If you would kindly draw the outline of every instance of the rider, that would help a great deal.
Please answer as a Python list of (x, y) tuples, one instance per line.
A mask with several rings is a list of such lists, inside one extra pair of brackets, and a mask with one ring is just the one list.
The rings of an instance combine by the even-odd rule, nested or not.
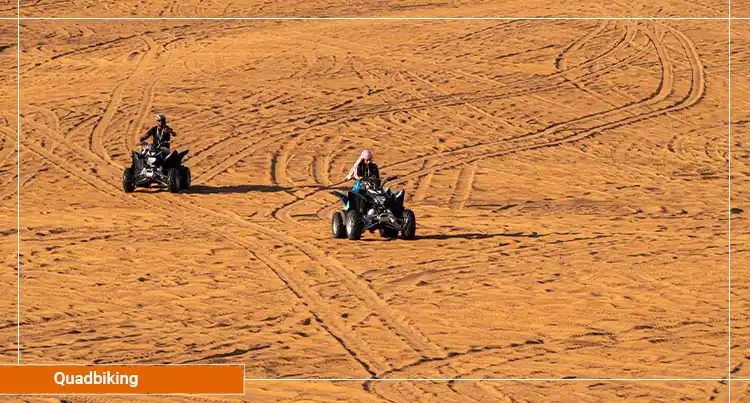
[[(361, 185), (363, 181), (366, 184), (373, 184), (379, 188), (380, 186), (380, 179), (378, 166), (374, 163), (372, 150), (363, 150), (359, 158), (352, 167), (346, 177), (347, 180), (355, 179), (358, 181), (355, 185), (353, 191), (366, 196), (366, 190)], [(373, 214), (373, 210), (369, 209), (369, 204), (366, 200), (364, 208), (368, 211), (368, 215)]]
[(357, 162), (352, 167), (346, 177), (347, 180), (355, 179), (366, 182), (373, 182), (379, 185), (380, 179), (378, 166), (374, 163), (372, 150), (363, 150)]
[(159, 147), (160, 150), (166, 153), (170, 153), (170, 145), (172, 137), (176, 137), (175, 131), (167, 125), (167, 119), (165, 115), (157, 113), (156, 118), (157, 125), (148, 130), (148, 132), (139, 139), (141, 143), (145, 142), (150, 136), (152, 139), (154, 147)]

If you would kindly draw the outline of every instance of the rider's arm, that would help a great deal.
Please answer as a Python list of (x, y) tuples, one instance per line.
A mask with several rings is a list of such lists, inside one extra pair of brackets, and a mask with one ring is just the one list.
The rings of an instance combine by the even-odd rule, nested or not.
[(349, 180), (354, 179), (358, 180), (361, 179), (359, 173), (360, 168), (361, 166), (361, 162), (353, 171), (348, 174), (347, 175), (346, 179)]
[(354, 172), (354, 175), (353, 175), (356, 180), (361, 180), (364, 173), (363, 170), (363, 164), (364, 163), (360, 162)]
[(139, 138), (139, 142), (143, 142), (147, 140), (148, 138), (152, 136), (152, 134), (153, 128), (151, 129), (149, 129), (144, 135)]

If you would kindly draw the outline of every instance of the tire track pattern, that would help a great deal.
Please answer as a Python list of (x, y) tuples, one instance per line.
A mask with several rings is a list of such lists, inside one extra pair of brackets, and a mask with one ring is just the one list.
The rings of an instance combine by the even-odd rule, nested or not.
[[(188, 226), (205, 225), (231, 243), (241, 246), (264, 262), (290, 289), (306, 303), (316, 319), (350, 354), (371, 377), (400, 371), (406, 366), (428, 362), (430, 357), (442, 357), (442, 351), (411, 325), (404, 315), (394, 310), (355, 274), (323, 249), (273, 228), (277, 222), (254, 222), (220, 206), (204, 207), (194, 202), (163, 194), (165, 202), (175, 207), (167, 210), (170, 217)], [(478, 161), (486, 159), (575, 142), (603, 132), (689, 107), (700, 101), (706, 85), (703, 68), (692, 43), (678, 31), (670, 29), (664, 31), (680, 41), (692, 72), (690, 90), (685, 97), (663, 105), (674, 91), (675, 81), (672, 58), (662, 42), (664, 32), (657, 28), (653, 32), (648, 29), (638, 30), (648, 37), (661, 65), (661, 79), (658, 87), (651, 96), (631, 104), (551, 125), (541, 130), (459, 149), (411, 158), (382, 168), (405, 170), (398, 182), (429, 178), (437, 171), (460, 168), (452, 206), (462, 208), (469, 197)], [(405, 111), (486, 101), (569, 85), (571, 80), (587, 80), (627, 64), (645, 49), (630, 58), (620, 60), (591, 74), (587, 69), (594, 64), (593, 59), (538, 80), (522, 80), (499, 92), (494, 90), (485, 94), (452, 94), (425, 99), (416, 99), (397, 105), (367, 105), (289, 117), (293, 122), (276, 122), (252, 132), (224, 140), (219, 148), (205, 150), (206, 154), (225, 149), (239, 148), (230, 158), (202, 170), (200, 178), (206, 182), (249, 154), (286, 137), (288, 133), (266, 134), (246, 147), (234, 147), (261, 133), (276, 133), (301, 121), (309, 122), (306, 131), (343, 120)], [(71, 162), (26, 139), (24, 143), (29, 150), (74, 177), (123, 204), (149, 210), (155, 208), (137, 195), (122, 195), (119, 186), (119, 168), (103, 150), (101, 135), (108, 124), (108, 120), (92, 133), (91, 148), (79, 161)], [(274, 214), (283, 221), (292, 221), (290, 212), (300, 203), (321, 197), (320, 190), (278, 208)], [(106, 163), (98, 176), (90, 176), (84, 163), (98, 164), (103, 159)], [(77, 151), (57, 132), (58, 147)], [(189, 223), (183, 216), (183, 212), (194, 212)], [(121, 92), (116, 89), (112, 99), (121, 98)], [(316, 171), (330, 162), (315, 164)], [(362, 323), (373, 323), (378, 326), (358, 326)], [(636, 34), (626, 35), (624, 44)], [(246, 241), (248, 234), (252, 235), (254, 242)], [(117, 103), (107, 109), (116, 111)], [(346, 312), (357, 312), (344, 318)]]
[[(458, 167), (465, 164), (515, 153), (557, 146), (583, 140), (608, 130), (633, 124), (652, 118), (691, 107), (700, 101), (705, 91), (705, 72), (693, 43), (682, 33), (674, 29), (668, 28), (663, 33), (661, 26), (656, 26), (654, 31), (642, 28), (641, 32), (647, 36), (651, 45), (656, 53), (661, 67), (661, 76), (658, 86), (651, 95), (641, 100), (600, 112), (590, 114), (564, 122), (556, 123), (538, 131), (515, 137), (480, 144), (438, 154), (418, 157), (382, 167), (391, 171), (407, 169), (394, 183), (404, 183), (410, 179), (419, 178), (431, 172)], [(659, 107), (673, 92), (675, 83), (672, 59), (662, 41), (664, 33), (671, 34), (680, 42), (691, 71), (690, 87), (686, 96)], [(306, 196), (282, 206), (273, 215), (283, 221), (293, 221), (289, 210), (300, 203), (323, 196), (325, 191), (315, 191)], [(408, 171), (408, 167), (418, 165), (437, 158), (441, 161), (430, 168)], [(319, 210), (319, 214), (333, 205), (331, 202)], [(345, 185), (341, 181), (338, 186)]]

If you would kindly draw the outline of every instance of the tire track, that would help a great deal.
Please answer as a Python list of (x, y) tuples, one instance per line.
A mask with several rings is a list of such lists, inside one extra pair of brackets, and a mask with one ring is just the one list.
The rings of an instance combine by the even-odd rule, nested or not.
[(454, 186), (454, 192), (449, 202), (449, 206), (454, 209), (463, 209), (470, 197), (472, 192), (477, 168), (477, 163), (476, 161), (469, 164), (461, 166), (458, 172), (455, 185)]
[(325, 141), (325, 148), (323, 154), (324, 156), (321, 160), (319, 157), (316, 161), (317, 163), (316, 171), (317, 175), (315, 179), (316, 183), (326, 186), (330, 186), (330, 167), (332, 163), (332, 158), (336, 147), (341, 141), (340, 137), (336, 135), (335, 139), (328, 137)]
[[(321, 256), (316, 256), (312, 254), (308, 254), (313, 258), (316, 258), (312, 260), (318, 260), (317, 258), (321, 258), (319, 257)], [(293, 243), (290, 239), (286, 238), (286, 239), (283, 238), (279, 239), (287, 242), (291, 242)], [(300, 249), (304, 251), (301, 247)]]
[[(54, 130), (55, 134), (60, 131), (60, 126), (59, 119), (54, 112), (40, 107), (29, 106), (30, 109), (36, 109), (37, 113), (42, 114), (47, 124), (44, 126), (48, 128), (51, 120), (53, 129), (49, 129), (50, 131)], [(47, 161), (42, 160), (37, 168), (24, 178), (22, 173), (22, 178), (21, 189), (36, 179), (39, 173), (48, 167)], [(58, 148), (61, 139), (53, 139), (48, 148), (51, 154)], [(6, 199), (7, 194), (0, 199)], [(62, 140), (65, 140), (64, 136)]]
[(292, 151), (296, 148), (297, 140), (300, 134), (291, 133), (291, 134), (285, 137), (285, 140), (282, 145), (274, 154), (275, 164), (273, 165), (277, 171), (273, 175), (281, 186), (288, 184), (294, 187), (295, 183), (288, 175), (287, 170), (290, 160), (292, 157)]
[[(151, 109), (153, 104), (155, 89), (166, 66), (171, 65), (172, 58), (172, 54), (170, 53), (166, 62), (162, 64), (162, 68), (157, 71), (147, 85), (143, 97), (144, 102), (141, 102), (135, 119), (131, 121), (123, 139), (126, 150), (132, 150), (134, 145), (130, 143), (140, 133), (148, 113)], [(150, 50), (154, 50), (146, 55), (150, 55), (149, 60), (143, 64), (148, 65), (154, 57), (158, 46), (150, 37), (144, 35), (143, 39), (148, 45)]]
[(123, 97), (123, 93), (129, 82), (138, 74), (142, 71), (144, 66), (149, 63), (154, 56), (156, 51), (156, 47), (151, 39), (144, 35), (140, 38), (147, 44), (148, 48), (146, 53), (139, 61), (134, 72), (129, 75), (126, 79), (116, 86), (114, 90), (110, 96), (110, 100), (106, 108), (104, 113), (91, 132), (89, 138), (89, 149), (101, 158), (105, 163), (114, 165), (122, 169), (122, 166), (112, 160), (109, 154), (103, 145), (103, 137), (121, 102)]
[[(348, 347), (352, 345), (352, 354), (358, 354), (361, 356), (366, 357), (366, 360), (371, 360), (376, 363), (372, 368), (378, 367), (372, 371), (377, 373), (377, 368), (387, 368), (389, 364), (384, 362), (380, 357), (369, 357), (368, 354), (369, 347), (366, 343), (362, 341), (362, 337), (358, 335), (357, 330), (349, 330), (344, 322), (340, 319), (336, 318), (337, 308), (336, 302), (328, 301), (322, 298), (322, 301), (317, 300), (316, 303), (321, 304), (318, 309), (325, 311), (325, 320), (331, 320), (337, 326), (342, 326), (344, 329), (334, 329), (335, 332), (339, 330), (344, 332), (342, 338)], [(321, 253), (325, 255), (325, 252), (317, 248), (313, 247), (310, 249), (303, 250), (302, 247), (307, 245), (300, 245), (301, 241), (297, 240), (298, 244), (295, 244), (288, 238), (281, 236), (277, 238), (273, 232), (269, 233), (258, 231), (261, 235), (265, 234), (270, 237), (275, 239), (283, 243), (291, 243), (294, 248), (297, 248), (298, 252), (306, 256), (312, 261), (318, 261), (322, 259)], [(297, 279), (304, 279), (300, 277), (300, 273), (295, 272), (294, 267), (288, 263), (282, 261), (278, 258), (271, 256), (267, 261), (275, 267), (284, 266), (280, 270), (284, 276), (292, 276), (291, 279), (300, 283), (296, 285), (305, 288), (306, 286), (303, 280), (294, 280)], [(223, 220), (216, 215), (223, 216), (228, 215), (235, 218), (227, 218), (227, 222), (231, 221), (244, 228), (248, 225), (241, 222), (251, 223), (250, 222), (227, 210), (222, 213), (221, 211), (208, 213), (201, 207), (199, 211), (203, 212), (201, 216), (205, 215)], [(352, 285), (348, 283), (346, 285), (351, 287), (355, 292), (360, 291), (360, 287), (365, 288), (370, 288), (363, 285), (355, 275), (354, 280), (357, 284)], [(416, 334), (411, 337), (407, 337), (408, 344), (419, 344), (420, 341), (425, 342), (420, 335)], [(325, 260), (325, 268), (332, 270), (342, 270), (346, 272), (349, 270), (342, 266), (337, 269), (334, 264)], [(238, 239), (242, 240), (242, 238), (228, 230), (225, 230), (227, 235), (232, 237), (232, 239)], [(368, 304), (372, 304), (377, 310), (378, 306), (378, 300), (372, 301), (365, 295)], [(179, 202), (174, 202), (181, 207), (188, 203), (188, 208), (193, 209), (186, 200)], [(403, 332), (410, 333), (408, 329), (404, 330), (401, 329), (401, 325), (397, 325), (396, 330), (399, 334)], [(432, 172), (438, 169), (442, 169), (440, 165), (436, 165), (425, 172)], [(553, 138), (553, 140), (558, 138), (558, 132), (553, 131), (548, 136)], [(454, 155), (461, 158), (460, 163), (466, 164), (465, 156), (458, 154)], [(556, 128), (562, 130), (569, 129), (568, 125)], [(258, 245), (247, 245), (253, 248), (252, 250), (256, 250)], [(421, 162), (432, 161), (432, 159), (425, 158)], [(517, 152), (518, 150), (509, 149), (505, 151), (513, 152)], [(216, 220), (211, 220), (210, 223), (216, 226)], [(269, 246), (270, 242), (265, 242), (261, 245)], [(545, 143), (537, 146), (549, 146), (549, 144)], [(398, 324), (399, 318), (395, 317), (394, 321)], [(205, 223), (209, 223), (209, 219), (203, 219)], [(341, 273), (342, 276), (347, 277), (346, 273)], [(165, 198), (165, 200), (171, 200), (175, 198)], [(252, 227), (248, 227), (254, 231), (257, 230)], [(403, 327), (408, 327), (408, 324), (404, 324)], [(596, 134), (596, 132), (592, 132), (591, 135)], [(398, 316), (392, 313), (391, 316)], [(423, 167), (420, 171), (425, 171)], [(250, 223), (256, 225), (260, 225), (261, 224)], [(393, 325), (389, 319), (389, 323), (393, 326)], [(235, 221), (239, 218), (239, 222)], [(598, 130), (605, 130), (607, 128)], [(353, 275), (351, 272), (348, 273)], [(144, 204), (148, 203), (142, 202)], [(315, 298), (314, 296), (310, 298)], [(380, 302), (384, 304), (381, 300)]]
[(15, 145), (17, 139), (15, 131), (9, 128), (5, 127), (0, 127), (0, 131), (4, 134), (7, 141), (4, 141), (0, 150), (0, 166), (4, 166), (6, 164), (13, 154), (16, 154), (16, 143)]
[[(491, 95), (483, 95), (477, 96), (473, 93), (448, 94), (441, 96), (429, 98), (417, 98), (413, 100), (401, 102), (401, 107), (393, 107), (393, 103), (378, 105), (369, 105), (353, 108), (340, 108), (334, 111), (316, 112), (301, 115), (297, 114), (287, 114), (279, 116), (278, 120), (286, 120), (285, 123), (271, 124), (263, 129), (267, 130), (278, 130), (286, 125), (304, 120), (309, 126), (298, 133), (299, 137), (312, 129), (337, 123), (343, 120), (352, 119), (359, 120), (366, 117), (370, 117), (399, 112), (405, 112), (442, 106), (453, 106), (477, 102), (486, 102), (559, 88), (569, 83), (569, 79), (562, 74), (578, 71), (584, 73), (582, 77), (588, 79), (600, 76), (647, 52), (643, 50), (628, 58), (617, 61), (594, 72), (588, 72), (588, 68), (598, 61), (629, 45), (634, 40), (635, 35), (628, 36), (626, 32), (622, 39), (617, 41), (615, 45), (601, 54), (587, 61), (563, 71), (556, 72), (542, 78), (534, 78), (524, 79), (505, 85), (507, 91), (503, 93), (492, 92)], [(208, 169), (212, 172), (204, 180), (211, 179), (257, 148), (246, 147), (229, 160), (221, 161), (216, 167), (220, 170)], [(222, 140), (224, 148), (248, 139), (251, 135), (243, 135), (226, 141)], [(536, 84), (530, 88), (522, 87), (529, 82)], [(273, 139), (283, 139), (285, 135), (277, 135)], [(337, 50), (342, 50), (335, 46), (322, 44)], [(546, 84), (545, 79), (555, 80)], [(323, 119), (318, 123), (312, 123)]]
[(424, 201), (429, 191), (432, 180), (435, 172), (432, 168), (433, 168), (435, 163), (433, 159), (423, 161), (422, 167), (421, 169), (426, 171), (427, 174), (417, 179), (417, 183), (412, 201), (416, 203), (420, 203)]
[[(601, 112), (592, 113), (569, 121), (553, 124), (542, 130), (508, 140), (502, 140), (475, 145), (444, 153), (413, 158), (383, 167), (391, 169), (422, 162), (438, 156), (443, 160), (451, 156), (459, 156), (456, 160), (437, 164), (431, 169), (436, 170), (446, 169), (488, 158), (497, 157), (519, 152), (560, 145), (581, 140), (604, 131), (683, 109), (692, 106), (702, 98), (705, 90), (705, 81), (703, 67), (694, 46), (684, 35), (675, 30), (670, 29), (682, 43), (692, 70), (692, 78), (689, 92), (686, 97), (668, 106), (652, 110), (653, 105), (666, 99), (671, 94), (674, 83), (672, 63), (661, 41), (663, 34), (644, 31), (657, 53), (662, 69), (660, 83), (652, 95), (639, 101)], [(290, 219), (289, 208), (314, 196), (320, 195), (323, 191), (315, 191), (299, 199), (283, 205), (271, 214), (285, 221)], [(401, 176), (393, 183), (402, 183), (407, 180), (427, 174), (427, 170), (421, 169)], [(581, 124), (594, 121), (594, 126), (587, 129), (580, 129)], [(547, 140), (541, 143), (523, 145), (523, 143), (537, 139)], [(507, 145), (508, 148), (500, 150), (491, 150), (496, 145)], [(605, 119), (614, 119), (607, 123), (595, 123)], [(647, 111), (633, 114), (629, 112), (640, 109)], [(565, 135), (565, 131), (574, 131), (572, 135)], [(331, 207), (330, 203), (319, 212)], [(460, 157), (461, 154), (471, 154), (467, 157)], [(627, 117), (620, 117), (623, 113)]]
[[(376, 314), (394, 336), (393, 343), (404, 343), (401, 349), (402, 355), (408, 351), (422, 355), (429, 354), (440, 349), (431, 346), (425, 338), (403, 323), (403, 319), (391, 312), (386, 303), (379, 298), (370, 288), (360, 283), (356, 276), (337, 261), (316, 248), (285, 234), (246, 220), (232, 212), (208, 209), (196, 204), (171, 198), (165, 200), (178, 208), (167, 211), (191, 211), (198, 213), (198, 217), (213, 217), (203, 223), (210, 228), (216, 226), (216, 218), (257, 232), (259, 240), (271, 238), (294, 247), (297, 252), (305, 257), (313, 264), (319, 265), (344, 283), (351, 293), (356, 296), (369, 307), (371, 314)], [(375, 371), (379, 373), (387, 370), (391, 366), (383, 358), (373, 354), (355, 330), (347, 330), (346, 324), (341, 324), (338, 315), (345, 307), (335, 305), (338, 301), (323, 298), (319, 296), (312, 295), (310, 287), (304, 286), (304, 281), (291, 265), (263, 254), (257, 247), (262, 241), (251, 246), (227, 230), (213, 230), (232, 241), (243, 245), (262, 260), (276, 268), (277, 274), (291, 288), (294, 293), (305, 297), (308, 304), (314, 306), (311, 310), (332, 335), (344, 345), (356, 361), (363, 363), (359, 357), (368, 357), (364, 366), (368, 372)], [(30, 150), (97, 190), (116, 199), (132, 205), (134, 199), (136, 205), (147, 210), (153, 209), (150, 203), (118, 194), (117, 186), (105, 180), (83, 174), (78, 167), (32, 143), (28, 143)], [(104, 168), (109, 171), (114, 170), (114, 165), (110, 164)], [(182, 215), (175, 215), (171, 218), (183, 221)], [(190, 225), (196, 225), (194, 216)]]
[[(313, 139), (304, 139), (311, 131), (305, 130), (296, 134), (286, 137), (278, 153), (278, 158), (277, 162), (274, 166), (278, 171), (273, 174), (276, 179), (282, 183), (288, 183), (294, 187), (295, 181), (289, 178), (287, 174), (289, 163), (294, 150), (301, 144), (317, 139), (318, 135), (314, 133)], [(306, 77), (311, 75), (313, 65), (317, 62), (316, 58), (308, 54), (306, 57), (306, 64), (304, 69), (300, 72), (296, 72), (292, 77)], [(356, 103), (364, 97), (360, 96), (353, 99), (348, 99), (342, 103), (332, 107), (331, 110), (335, 110), (344, 105), (349, 105)], [(334, 55), (334, 68), (338, 67), (340, 71), (341, 67)], [(312, 41), (305, 41), (315, 49), (317, 43)], [(351, 64), (351, 66), (356, 73), (356, 71)], [(316, 179), (315, 184), (319, 183)]]
[[(616, 120), (612, 122), (601, 124), (572, 135), (564, 136), (546, 143), (529, 145), (496, 152), (485, 152), (452, 162), (437, 165), (438, 169), (455, 166), (461, 163), (473, 162), (485, 158), (538, 148), (558, 145), (582, 139), (599, 132), (679, 110), (693, 105), (701, 99), (705, 90), (705, 79), (702, 65), (695, 49), (685, 36), (680, 33), (678, 37), (685, 47), (687, 57), (693, 72), (689, 94), (683, 99), (669, 106)], [(567, 130), (566, 125), (579, 125), (584, 122), (602, 118), (609, 118), (614, 115), (640, 107), (648, 107), (667, 98), (672, 93), (674, 81), (672, 66), (665, 49), (661, 43), (651, 36), (652, 42), (657, 50), (662, 66), (662, 78), (655, 95), (639, 102), (604, 112), (589, 115), (568, 122), (555, 124), (540, 132), (532, 133), (520, 138), (524, 140), (534, 138), (538, 138), (562, 132)], [(424, 173), (417, 170), (407, 176), (412, 176)], [(474, 153), (478, 147), (470, 147)]]
[[(347, 118), (362, 118), (368, 116), (374, 116), (391, 113), (408, 109), (409, 108), (392, 108), (393, 103), (377, 105), (367, 105), (362, 108), (369, 108), (370, 111), (358, 108), (340, 108), (333, 112), (329, 110), (300, 114), (286, 114), (275, 117), (279, 122), (261, 128), (268, 131), (282, 128), (286, 125), (295, 124), (303, 120), (310, 126), (304, 130), (331, 124)], [(231, 146), (235, 143), (244, 141), (256, 135), (257, 131), (240, 136), (231, 136), (221, 140), (204, 151), (217, 151)], [(521, 86), (530, 82), (538, 83), (539, 79), (525, 79), (507, 85), (508, 87)], [(444, 95), (443, 100), (457, 97), (471, 95), (475, 93), (459, 94)], [(407, 102), (424, 104), (424, 100), (418, 98)], [(195, 158), (204, 153), (195, 153), (192, 161), (202, 160)], [(342, 51), (339, 47), (324, 45), (338, 51)], [(574, 68), (584, 69), (588, 66), (583, 64)], [(428, 104), (416, 108), (428, 108), (433, 106)], [(312, 123), (323, 118), (323, 123)], [(268, 121), (258, 118), (257, 123)], [(601, 57), (610, 54), (611, 50), (600, 56)], [(564, 80), (560, 80), (558, 85), (565, 84)], [(275, 139), (284, 138), (284, 135), (274, 137)], [(222, 144), (222, 148), (215, 148), (217, 144)], [(273, 102), (277, 98), (265, 102)], [(486, 97), (480, 99), (492, 100)], [(538, 88), (545, 88), (541, 84)], [(591, 60), (591, 62), (595, 61), (598, 57)], [(519, 94), (509, 94), (514, 96)], [(457, 101), (459, 105), (462, 101)]]
[(562, 71), (566, 70), (565, 66), (565, 62), (564, 55), (579, 50), (586, 44), (598, 35), (605, 31), (609, 24), (609, 21), (602, 21), (595, 29), (584, 35), (577, 40), (573, 42), (560, 53), (557, 57), (555, 63), (556, 67), (558, 71)]
[(20, 73), (22, 77), (47, 64), (55, 60), (73, 55), (97, 51), (105, 49), (109, 46), (121, 43), (137, 37), (139, 35), (132, 35), (128, 36), (120, 37), (114, 39), (98, 43), (73, 50), (54, 55), (44, 62), (40, 62), (26, 69)]
[[(356, 361), (361, 363), (366, 371), (373, 375), (373, 368), (381, 372), (389, 368), (378, 355), (371, 356), (370, 351), (356, 335), (351, 335), (346, 326), (340, 322), (336, 314), (340, 309), (330, 307), (328, 302), (315, 293), (300, 280), (293, 267), (259, 251), (256, 245), (250, 245), (227, 230), (218, 230), (214, 228), (216, 224), (215, 218), (227, 218), (227, 217), (191, 203), (172, 200), (167, 200), (166, 202), (200, 214), (197, 218), (202, 221), (201, 216), (207, 213), (215, 219), (203, 222), (213, 232), (230, 242), (241, 246), (269, 266), (272, 270), (293, 293), (303, 299), (310, 307), (310, 311), (321, 323), (325, 330), (332, 334), (350, 354)], [(92, 178), (79, 172), (79, 168), (52, 154), (42, 148), (31, 143), (26, 145), (30, 151), (47, 160), (72, 176), (91, 186), (98, 191), (122, 202), (128, 205), (132, 205), (149, 210), (154, 208), (147, 202), (133, 197), (127, 198), (118, 193), (115, 185), (98, 178)], [(183, 215), (176, 215), (170, 212), (187, 210), (168, 210), (160, 212), (180, 221), (184, 221)], [(360, 357), (367, 357), (368, 361), (364, 362)], [(189, 225), (196, 225), (193, 219)]]
[(416, 351), (423, 355), (433, 353), (440, 350), (430, 344), (423, 335), (419, 334), (404, 323), (404, 319), (392, 312), (387, 304), (369, 287), (363, 284), (354, 273), (348, 269), (340, 262), (330, 256), (320, 249), (308, 243), (266, 226), (254, 223), (244, 219), (230, 210), (208, 210), (194, 204), (192, 208), (197, 208), (208, 214), (233, 220), (237, 224), (250, 228), (260, 233), (284, 243), (290, 245), (309, 258), (310, 261), (323, 266), (332, 273), (352, 290), (354, 295), (356, 295), (372, 307), (374, 312), (383, 320), (388, 323), (388, 327)]
[[(16, 132), (9, 128), (3, 127), (0, 130), (0, 134), (2, 134), (5, 141), (3, 141), (3, 147), (0, 151), (0, 167), (4, 167), (15, 154), (17, 157), (17, 151), (16, 142), (17, 138), (15, 133)], [(10, 186), (11, 189), (8, 189), (0, 195), (0, 200), (7, 200), (18, 194), (18, 190), (14, 183), (14, 186)], [(8, 185), (17, 180), (17, 171), (13, 169), (9, 171), (8, 179), (0, 184), (0, 189), (4, 188)], [(7, 146), (11, 144), (11, 148)]]

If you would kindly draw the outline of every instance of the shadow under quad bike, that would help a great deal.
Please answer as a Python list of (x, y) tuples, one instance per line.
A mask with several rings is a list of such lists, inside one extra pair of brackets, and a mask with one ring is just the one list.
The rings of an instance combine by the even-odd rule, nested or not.
[(334, 212), (332, 218), (332, 234), (334, 238), (347, 238), (351, 240), (359, 240), (365, 230), (372, 232), (379, 230), (380, 235), (385, 238), (397, 238), (400, 231), (403, 238), (409, 240), (414, 239), (416, 235), (416, 219), (414, 211), (404, 208), (405, 191), (401, 190), (394, 194), (390, 188), (384, 188), (383, 184), (397, 178), (393, 176), (383, 180), (363, 181), (357, 181), (352, 189), (347, 194), (337, 191), (331, 192), (341, 200), (344, 206), (342, 210)]
[(191, 174), (189, 168), (182, 166), (182, 160), (189, 150), (180, 151), (174, 150), (169, 153), (163, 151), (160, 147), (169, 147), (169, 142), (163, 142), (158, 145), (141, 143), (142, 148), (141, 152), (133, 151), (131, 167), (124, 168), (122, 180), (123, 190), (127, 193), (133, 192), (136, 187), (148, 187), (154, 184), (161, 186), (166, 186), (171, 193), (177, 193), (191, 186)]

